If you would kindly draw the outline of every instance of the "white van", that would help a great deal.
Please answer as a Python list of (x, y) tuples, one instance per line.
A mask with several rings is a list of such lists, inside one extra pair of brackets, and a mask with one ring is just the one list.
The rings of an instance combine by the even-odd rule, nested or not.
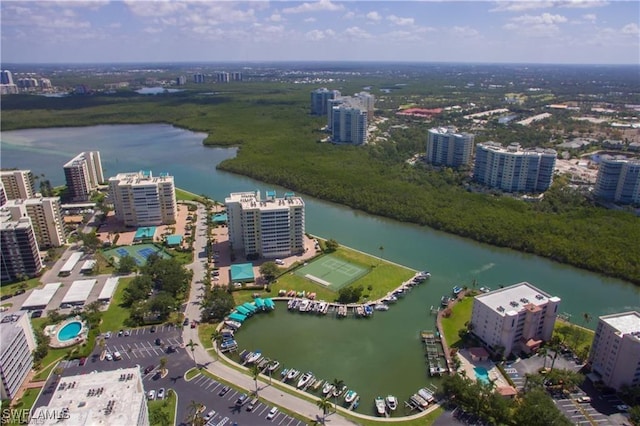
[(121, 360), (122, 358), (122, 357), (119, 351), (114, 351), (113, 356), (114, 359), (117, 360)]
[(275, 263), (278, 265), (282, 265), (280, 266), (284, 265), (284, 261), (281, 259), (275, 259)]

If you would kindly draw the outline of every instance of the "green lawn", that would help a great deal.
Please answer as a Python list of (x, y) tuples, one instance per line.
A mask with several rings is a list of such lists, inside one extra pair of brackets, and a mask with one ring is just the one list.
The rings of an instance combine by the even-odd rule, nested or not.
[(129, 284), (134, 278), (120, 278), (118, 286), (114, 294), (111, 302), (107, 311), (103, 312), (102, 317), (102, 321), (100, 327), (101, 332), (112, 331), (112, 332), (124, 328), (124, 321), (129, 318), (129, 310), (121, 305), (123, 299), (124, 291)]
[(460, 346), (461, 342), (458, 331), (465, 328), (465, 323), (470, 321), (472, 312), (473, 302), (473, 297), (466, 297), (461, 301), (457, 302), (451, 309), (451, 315), (448, 319), (443, 317), (442, 322), (443, 336), (448, 344), (452, 348), (457, 348)]
[(207, 323), (203, 323), (198, 326), (198, 333), (200, 341), (203, 346), (203, 348), (208, 350), (213, 348), (213, 344), (211, 338), (212, 334), (218, 326), (218, 323), (213, 324)]
[(594, 331), (565, 321), (557, 320), (554, 326), (554, 335), (559, 336), (561, 341), (568, 345), (578, 356), (585, 358), (588, 356), (589, 350), (594, 337)]
[[(16, 401), (15, 405), (12, 406), (13, 409), (20, 410), (25, 409), (30, 410), (37, 398), (41, 389), (42, 388), (30, 388), (25, 391), (23, 395), (20, 399)], [(17, 421), (19, 419), (11, 419), (6, 425), (12, 426), (16, 426), (22, 424), (24, 424)], [(2, 424), (4, 425), (5, 423), (3, 420)]]
[(163, 400), (148, 401), (149, 413), (149, 418), (151, 426), (158, 426), (175, 425), (175, 413), (177, 402), (177, 397), (174, 391), (170, 389), (168, 390), (166, 398)]
[(182, 189), (176, 188), (175, 189), (176, 199), (179, 201), (183, 200), (188, 201), (197, 201), (202, 200), (200, 196), (191, 192)]
[(18, 289), (23, 288), (27, 290), (37, 287), (41, 285), (40, 279), (38, 277), (23, 281), (22, 281), (11, 284), (0, 286), (0, 295), (10, 294), (14, 294)]

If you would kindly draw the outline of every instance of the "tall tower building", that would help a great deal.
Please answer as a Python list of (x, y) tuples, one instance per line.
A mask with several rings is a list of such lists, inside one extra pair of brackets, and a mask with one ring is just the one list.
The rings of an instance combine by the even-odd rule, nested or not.
[(4, 186), (7, 199), (25, 199), (35, 197), (34, 178), (30, 170), (12, 170), (10, 171), (0, 171), (0, 178)]
[(551, 186), (557, 154), (553, 149), (533, 149), (521, 150), (520, 145), (516, 143), (510, 144), (507, 148), (503, 148), (501, 144), (495, 142), (477, 143), (474, 170), (474, 180), (482, 184), (508, 192), (525, 192), (532, 193), (545, 191)]
[(0, 211), (0, 274), (2, 283), (14, 281), (24, 276), (33, 277), (37, 275), (43, 268), (38, 246), (31, 222), (30, 217), (23, 217), (16, 221), (11, 219), (11, 214), (6, 211)]
[(14, 83), (13, 77), (11, 71), (7, 70), (3, 70), (1, 71), (0, 72), (0, 84), (7, 85), (13, 85)]
[(426, 149), (426, 158), (428, 163), (436, 165), (442, 165), (452, 167), (458, 167), (469, 164), (472, 158), (473, 149), (474, 135), (469, 133), (457, 133), (455, 128), (452, 127), (442, 128), (434, 128), (429, 130), (428, 135)]
[(311, 114), (316, 115), (327, 115), (329, 108), (329, 100), (336, 99), (340, 97), (340, 92), (336, 90), (330, 90), (326, 88), (319, 88), (311, 92)]
[(621, 156), (602, 155), (594, 191), (594, 195), (598, 198), (605, 201), (611, 201), (622, 204), (640, 204), (640, 160), (636, 159), (631, 159)]
[(358, 99), (362, 107), (367, 113), (367, 117), (369, 122), (373, 122), (375, 107), (375, 99), (374, 95), (368, 92), (364, 91), (355, 95), (355, 98)]
[(127, 226), (149, 226), (165, 224), (175, 224), (177, 215), (177, 206), (175, 194), (174, 177), (162, 172), (158, 177), (153, 177), (151, 170), (132, 173), (122, 173), (109, 179), (109, 197), (115, 208), (115, 216)]
[(3, 344), (0, 347), (0, 394), (3, 400), (9, 400), (15, 397), (19, 389), (25, 381), (33, 366), (33, 352), (36, 348), (36, 342), (34, 332), (27, 312), (23, 311), (15, 314), (5, 314), (0, 322), (0, 340)]
[(100, 153), (97, 151), (87, 151), (79, 154), (63, 166), (64, 170), (67, 187), (70, 199), (76, 202), (89, 201), (92, 191), (96, 190), (100, 183), (104, 182), (104, 177), (101, 162)]
[(333, 123), (331, 127), (332, 137), (332, 142), (356, 145), (362, 145), (367, 143), (368, 131), (368, 127), (367, 112), (359, 107), (348, 103), (344, 103), (340, 105), (333, 107), (332, 112)]
[(39, 248), (44, 250), (53, 247), (59, 247), (65, 244), (66, 240), (65, 235), (64, 225), (59, 197), (45, 197), (43, 198), (37, 198), (14, 200), (10, 200), (4, 205), (3, 210), (10, 211), (12, 220), (18, 220), (29, 216)]
[(304, 201), (292, 193), (285, 193), (282, 198), (276, 198), (276, 191), (267, 191), (265, 200), (261, 198), (260, 191), (254, 192), (233, 193), (225, 199), (228, 217), (229, 240), (234, 251), (241, 251), (247, 256), (251, 255), (266, 258), (286, 257), (304, 252), (305, 216), (305, 208)]
[(1, 207), (6, 203), (8, 199), (6, 195), (6, 191), (5, 190), (4, 185), (0, 180), (0, 207)]

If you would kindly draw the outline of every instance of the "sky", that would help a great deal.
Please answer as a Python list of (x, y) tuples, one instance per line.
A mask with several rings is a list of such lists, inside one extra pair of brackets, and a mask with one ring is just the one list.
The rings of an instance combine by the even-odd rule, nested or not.
[(132, 0), (18, 1), (2, 0), (0, 4), (1, 62), (6, 63), (221, 62), (286, 61), (364, 61), (533, 63), (640, 64), (640, 1), (565, 0), (509, 1), (339, 1), (327, 0), (305, 1), (148, 1)]

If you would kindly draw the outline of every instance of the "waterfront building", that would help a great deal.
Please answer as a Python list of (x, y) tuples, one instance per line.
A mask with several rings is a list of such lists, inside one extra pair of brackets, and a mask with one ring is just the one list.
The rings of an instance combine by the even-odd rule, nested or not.
[(227, 72), (217, 72), (216, 75), (216, 81), (219, 83), (228, 83), (230, 80), (230, 74)]
[(197, 84), (200, 84), (205, 83), (205, 78), (204, 74), (200, 73), (197, 73), (193, 75), (193, 82)]
[(18, 220), (24, 217), (30, 217), (32, 226), (39, 248), (44, 250), (53, 247), (60, 247), (66, 243), (64, 224), (60, 201), (60, 197), (41, 197), (37, 198), (14, 200), (8, 200), (2, 209), (11, 213), (11, 220)]
[(640, 386), (640, 313), (633, 311), (609, 315), (599, 317), (598, 323), (591, 348), (588, 361), (591, 366), (592, 372), (596, 374), (605, 385), (619, 391), (624, 386)]
[(358, 145), (362, 145), (367, 143), (368, 131), (368, 126), (367, 111), (362, 109), (361, 106), (350, 101), (346, 101), (339, 105), (332, 107), (332, 122), (331, 131), (332, 135), (331, 140), (334, 143)]
[(12, 72), (8, 70), (4, 70), (0, 71), (0, 84), (5, 85), (13, 85), (14, 83)]
[(10, 282), (25, 277), (23, 276), (33, 277), (40, 273), (43, 267), (35, 234), (29, 217), (23, 217), (17, 220), (13, 220), (9, 211), (0, 211), (0, 274), (2, 283)]
[(367, 112), (367, 118), (369, 122), (373, 121), (375, 109), (375, 96), (369, 92), (363, 91), (355, 95), (355, 98), (360, 102), (361, 108)]
[(34, 197), (35, 192), (34, 185), (34, 178), (30, 170), (12, 170), (8, 171), (0, 171), (0, 178), (4, 186), (7, 199), (25, 199)]
[(595, 197), (604, 201), (608, 201), (623, 204), (640, 204), (640, 159), (629, 159), (623, 156), (618, 156), (602, 155), (600, 158), (600, 164), (597, 176), (594, 192)]
[(109, 199), (114, 205), (116, 219), (123, 222), (125, 226), (149, 226), (175, 223), (178, 211), (175, 194), (174, 177), (162, 172), (158, 177), (154, 177), (151, 171), (140, 171), (131, 173), (121, 173), (109, 179)]
[(4, 185), (0, 180), (0, 207), (2, 207), (7, 201), (8, 200), (4, 186)]
[(231, 80), (234, 81), (242, 81), (243, 79), (243, 77), (242, 72), (232, 72), (231, 74), (230, 72)]
[(176, 85), (181, 86), (186, 84), (186, 76), (182, 75), (176, 78)]
[(481, 184), (508, 192), (525, 192), (532, 193), (545, 191), (550, 187), (553, 177), (557, 152), (550, 149), (521, 149), (520, 144), (514, 142), (505, 148), (499, 143), (493, 142), (477, 143), (473, 179)]
[(458, 167), (467, 165), (471, 162), (473, 150), (474, 135), (469, 133), (458, 133), (454, 127), (442, 127), (438, 128), (433, 128), (428, 131), (428, 135), (426, 147), (426, 161), (431, 164), (452, 167)]
[(337, 99), (340, 98), (340, 92), (337, 90), (330, 90), (326, 88), (319, 88), (311, 92), (311, 114), (316, 115), (327, 115), (329, 108), (329, 100)]
[(62, 377), (50, 398), (48, 404), (37, 408), (32, 412), (30, 424), (37, 425), (52, 426), (60, 424), (76, 426), (110, 424), (115, 425), (149, 426), (148, 404), (140, 369), (136, 367)]
[(535, 350), (544, 342), (551, 338), (561, 299), (550, 295), (526, 282), (514, 285), (478, 295), (474, 297), (471, 324), (471, 331), (477, 337), (494, 353), (501, 352), (505, 356), (522, 351), (529, 353)]
[(263, 200), (259, 191), (253, 192), (232, 193), (225, 200), (228, 218), (229, 240), (231, 244), (232, 250), (242, 252), (245, 256), (252, 257), (273, 258), (286, 257), (304, 252), (305, 218), (305, 205), (303, 200), (292, 193), (285, 193), (282, 198), (278, 198), (275, 191), (266, 191), (266, 196)]
[(92, 192), (97, 189), (99, 184), (104, 182), (104, 178), (100, 155), (99, 151), (87, 151), (79, 154), (64, 165), (64, 172), (70, 201), (81, 202), (88, 201)]
[(2, 400), (12, 400), (26, 379), (33, 366), (33, 352), (36, 348), (36, 342), (34, 332), (27, 312), (23, 311), (12, 314), (3, 315), (0, 320), (0, 341), (3, 343), (0, 346), (0, 392)]

